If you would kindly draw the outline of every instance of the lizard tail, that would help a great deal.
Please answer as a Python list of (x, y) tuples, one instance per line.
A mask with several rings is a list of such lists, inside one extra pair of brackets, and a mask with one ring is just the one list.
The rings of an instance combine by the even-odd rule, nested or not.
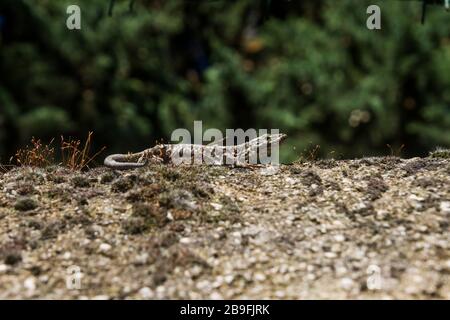
[(129, 169), (138, 168), (142, 167), (146, 165), (146, 162), (141, 163), (135, 162), (125, 162), (129, 159), (128, 155), (122, 154), (113, 154), (107, 157), (106, 157), (104, 161), (104, 165), (110, 168), (115, 169), (122, 170)]

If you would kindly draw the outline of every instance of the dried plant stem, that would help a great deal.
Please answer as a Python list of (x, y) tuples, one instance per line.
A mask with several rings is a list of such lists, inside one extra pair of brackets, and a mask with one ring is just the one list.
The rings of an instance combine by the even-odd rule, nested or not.
[(67, 167), (72, 170), (82, 170), (86, 168), (89, 168), (89, 164), (102, 152), (107, 148), (105, 146), (99, 151), (92, 156), (89, 155), (92, 142), (92, 138), (93, 132), (89, 132), (86, 140), (84, 144), (80, 150), (81, 140), (71, 140), (65, 141), (63, 136), (61, 136), (61, 149), (62, 165)]

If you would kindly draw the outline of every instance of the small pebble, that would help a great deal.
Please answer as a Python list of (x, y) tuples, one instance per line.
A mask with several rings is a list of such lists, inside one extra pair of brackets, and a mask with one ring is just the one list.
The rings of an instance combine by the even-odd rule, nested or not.
[(154, 296), (154, 292), (148, 287), (144, 287), (139, 290), (139, 294), (142, 298), (147, 299), (153, 298)]
[(110, 245), (106, 243), (101, 243), (103, 244), (100, 244), (99, 248), (100, 252), (107, 252), (112, 249), (111, 245)]

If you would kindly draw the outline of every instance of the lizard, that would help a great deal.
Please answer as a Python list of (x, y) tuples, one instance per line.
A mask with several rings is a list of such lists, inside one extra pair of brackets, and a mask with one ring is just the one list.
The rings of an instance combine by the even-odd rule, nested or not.
[(203, 164), (215, 165), (247, 166), (250, 164), (256, 164), (258, 157), (258, 152), (263, 149), (270, 150), (271, 144), (280, 143), (286, 138), (286, 134), (265, 134), (244, 143), (232, 146), (212, 145), (188, 144), (158, 144), (153, 147), (137, 153), (121, 154), (113, 154), (106, 157), (103, 164), (109, 168), (121, 170), (139, 168), (151, 163), (155, 163), (176, 164), (177, 160), (185, 156), (184, 160), (188, 160), (192, 163), (198, 163), (196, 160)]

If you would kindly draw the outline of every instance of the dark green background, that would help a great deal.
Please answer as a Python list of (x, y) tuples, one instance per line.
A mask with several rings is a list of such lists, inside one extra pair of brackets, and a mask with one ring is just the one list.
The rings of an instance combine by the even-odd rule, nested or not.
[[(182, 127), (192, 128), (194, 120), (203, 120), (205, 128), (278, 128), (290, 136), (282, 150), (282, 160), (295, 160), (304, 149), (319, 143), (322, 155), (342, 158), (389, 154), (388, 144), (396, 148), (405, 143), (404, 156), (425, 155), (437, 146), (450, 147), (450, 15), (440, 6), (429, 6), (425, 25), (420, 25), (421, 3), (413, 1), (316, 0), (304, 1), (230, 1), (136, 0), (134, 11), (129, 13), (127, 0), (117, 0), (112, 18), (107, 16), (109, 0), (50, 1), (46, 0), (1, 0), (0, 5), (0, 154), (3, 164), (15, 150), (35, 136), (46, 140), (61, 135), (84, 138), (89, 130), (95, 131), (95, 147), (108, 146), (108, 152), (136, 151), (154, 144), (156, 139), (169, 140), (172, 130)], [(82, 31), (69, 31), (66, 27), (66, 6), (77, 3), (82, 9)], [(379, 4), (382, 10), (382, 31), (371, 31), (366, 28), (366, 9), (369, 4)]]

